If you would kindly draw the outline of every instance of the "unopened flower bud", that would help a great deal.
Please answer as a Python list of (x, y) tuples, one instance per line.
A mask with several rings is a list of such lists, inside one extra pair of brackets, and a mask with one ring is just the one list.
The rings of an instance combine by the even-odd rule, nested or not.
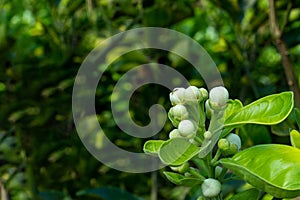
[(185, 89), (183, 88), (176, 88), (170, 93), (169, 97), (172, 105), (183, 104), (184, 102), (184, 97)]
[(222, 86), (218, 86), (220, 87), (216, 87), (210, 90), (209, 95), (210, 108), (211, 107), (213, 109), (223, 108), (226, 104), (228, 100), (229, 96), (229, 94), (226, 88)]
[(221, 191), (221, 184), (218, 180), (210, 178), (209, 178), (205, 180), (204, 180), (201, 186), (202, 192), (202, 193), (205, 197), (209, 197), (210, 198), (218, 196)]
[(201, 94), (203, 99), (202, 98), (203, 101), (208, 99), (208, 91), (204, 88), (200, 88), (199, 90)]
[(223, 157), (224, 156), (231, 156), (237, 153), (241, 147), (241, 142), (239, 136), (235, 134), (231, 133), (226, 139), (220, 139), (218, 143), (218, 147), (221, 149)]
[(180, 104), (176, 105), (169, 110), (168, 115), (169, 118), (173, 125), (173, 126), (178, 127), (178, 125), (180, 122), (181, 121), (188, 118), (188, 112), (185, 106), (184, 106)]
[(227, 141), (231, 144), (235, 144), (236, 145), (238, 150), (242, 149), (241, 148), (241, 140), (240, 138), (237, 134), (231, 133), (226, 137)]
[(178, 130), (181, 136), (185, 137), (190, 138), (194, 137), (196, 132), (196, 129), (192, 121), (190, 120), (184, 120), (180, 122), (178, 126)]
[(178, 130), (179, 129), (175, 129), (173, 130), (169, 133), (169, 137), (170, 139), (175, 138), (183, 138), (180, 134)]
[(178, 104), (171, 108), (172, 111), (171, 112), (175, 119), (177, 119), (181, 121), (182, 120), (187, 119), (188, 115), (188, 111), (187, 111), (186, 107), (180, 104)]
[(197, 87), (193, 86), (189, 86), (186, 90), (185, 88), (184, 96), (184, 100), (188, 102), (197, 102), (197, 101), (202, 99), (201, 93)]
[(212, 137), (212, 133), (210, 131), (206, 131), (205, 133), (204, 131), (204, 138), (206, 139), (210, 139)]
[(220, 139), (218, 142), (218, 148), (222, 150), (223, 151), (227, 150), (228, 148), (229, 150), (230, 144), (226, 139)]

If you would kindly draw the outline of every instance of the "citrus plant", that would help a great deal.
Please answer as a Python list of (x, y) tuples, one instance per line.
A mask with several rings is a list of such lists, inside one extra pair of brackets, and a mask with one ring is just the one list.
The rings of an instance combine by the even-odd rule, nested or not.
[(175, 88), (170, 94), (170, 99), (172, 106), (168, 113), (169, 118), (175, 128), (169, 134), (169, 139), (165, 141), (161, 140), (149, 140), (144, 145), (144, 152), (154, 156), (158, 156), (163, 164), (169, 166), (171, 171), (165, 171), (164, 174), (169, 181), (178, 185), (201, 188), (201, 193), (197, 196), (198, 200), (203, 199), (209, 199), (220, 200), (226, 197), (222, 192), (222, 185), (233, 179), (241, 179), (253, 186), (234, 195), (229, 199), (259, 199), (266, 193), (276, 198), (292, 198), (300, 196), (300, 150), (299, 133), (295, 130), (291, 131), (291, 146), (280, 144), (262, 144), (243, 149), (240, 137), (232, 131), (246, 124), (274, 125), (281, 122), (288, 117), (293, 110), (294, 104), (292, 92), (284, 92), (267, 96), (253, 102), (245, 106), (238, 100), (229, 99), (229, 94), (226, 88), (222, 86), (212, 88), (209, 93), (206, 89), (192, 86), (186, 88)]

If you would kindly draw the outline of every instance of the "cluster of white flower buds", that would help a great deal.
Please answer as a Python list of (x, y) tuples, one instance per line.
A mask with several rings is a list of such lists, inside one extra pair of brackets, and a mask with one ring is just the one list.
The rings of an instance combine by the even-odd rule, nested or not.
[(208, 97), (208, 93), (206, 89), (202, 88), (200, 88), (200, 89), (194, 86), (190, 86), (187, 88), (175, 88), (170, 94), (170, 100), (172, 105), (176, 105), (180, 104), (182, 105), (188, 103), (192, 103), (202, 101), (207, 99)]
[(196, 105), (200, 102), (205, 101), (208, 97), (208, 93), (206, 89), (202, 88), (198, 88), (194, 86), (190, 86), (187, 88), (175, 88), (170, 94), (170, 100), (173, 107), (169, 111), (168, 115), (173, 125), (177, 128), (170, 132), (169, 137), (172, 138), (178, 138), (178, 137), (190, 139), (194, 138), (196, 134), (197, 129), (197, 125), (195, 121), (189, 113), (190, 112), (189, 108), (194, 105)]

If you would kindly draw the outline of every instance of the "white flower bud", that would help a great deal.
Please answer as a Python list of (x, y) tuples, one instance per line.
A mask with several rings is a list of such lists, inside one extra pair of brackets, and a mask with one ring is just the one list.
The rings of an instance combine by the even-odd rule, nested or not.
[(205, 180), (204, 180), (201, 186), (202, 192), (202, 193), (205, 197), (209, 197), (210, 198), (218, 196), (221, 191), (221, 184), (218, 180), (210, 178), (209, 178)]
[(237, 134), (231, 133), (226, 137), (227, 141), (231, 144), (235, 144), (236, 145), (238, 150), (242, 149), (241, 148), (241, 140), (240, 138)]
[(169, 133), (169, 137), (170, 139), (175, 138), (183, 138), (180, 134), (178, 130), (179, 129), (175, 129), (173, 130)]
[(183, 88), (175, 88), (169, 95), (170, 100), (172, 105), (183, 104), (184, 102), (184, 97), (185, 89)]
[(184, 120), (180, 122), (178, 126), (178, 130), (181, 136), (191, 138), (195, 136), (196, 130), (196, 129), (192, 121), (188, 120)]
[(192, 102), (197, 102), (197, 101), (202, 99), (201, 93), (197, 87), (193, 86), (189, 86), (185, 91), (184, 96), (185, 101)]
[(222, 86), (218, 86), (220, 87), (216, 87), (210, 90), (209, 94), (209, 98), (210, 102), (212, 108), (218, 107), (222, 107), (225, 106), (228, 100), (229, 96), (229, 94), (226, 88)]
[(188, 111), (187, 111), (186, 107), (180, 104), (178, 104), (171, 108), (171, 113), (175, 119), (177, 119), (181, 121), (182, 120), (187, 119), (188, 115)]

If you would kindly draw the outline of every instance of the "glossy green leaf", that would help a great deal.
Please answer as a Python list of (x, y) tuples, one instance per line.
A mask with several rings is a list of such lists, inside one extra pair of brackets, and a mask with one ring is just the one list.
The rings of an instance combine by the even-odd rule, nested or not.
[(262, 98), (238, 110), (225, 119), (225, 127), (237, 126), (242, 125), (247, 123), (271, 125), (279, 123), (285, 119), (289, 115), (293, 108), (293, 92), (282, 92), (284, 93), (270, 95)]
[(240, 100), (236, 99), (234, 100), (230, 99), (227, 103), (227, 105), (225, 111), (225, 119), (227, 119), (228, 118), (238, 110), (240, 110), (243, 106), (242, 102)]
[(171, 172), (164, 172), (165, 175), (169, 181), (177, 185), (187, 186), (189, 187), (193, 187), (193, 186), (201, 184), (203, 181), (201, 179), (193, 177), (187, 177), (183, 175), (177, 173)]
[(225, 158), (220, 160), (221, 163), (235, 174), (242, 178), (255, 187), (279, 198), (291, 198), (300, 196), (300, 150), (291, 146), (275, 144), (266, 144), (264, 145), (259, 145), (249, 148), (238, 153), (231, 158)]
[(258, 190), (254, 188), (247, 190), (239, 193), (230, 198), (230, 200), (245, 200), (243, 199), (252, 200), (257, 200), (260, 194), (259, 190)]
[(298, 131), (294, 130), (292, 130), (290, 134), (290, 136), (291, 144), (294, 145), (292, 146), (297, 148), (300, 149), (300, 133)]
[(295, 107), (293, 110), (285, 120), (278, 124), (272, 125), (271, 128), (272, 133), (279, 136), (289, 136), (292, 129), (297, 129), (297, 110)]
[(175, 166), (180, 165), (186, 162), (192, 158), (199, 153), (200, 149), (200, 148), (193, 144), (192, 144), (185, 139), (181, 138), (174, 138), (166, 141), (162, 144), (159, 150), (158, 155), (162, 162), (168, 165), (172, 165)]
[(159, 150), (161, 146), (164, 142), (163, 140), (150, 140), (148, 141), (144, 144), (143, 151), (148, 154), (153, 155), (157, 155)]

